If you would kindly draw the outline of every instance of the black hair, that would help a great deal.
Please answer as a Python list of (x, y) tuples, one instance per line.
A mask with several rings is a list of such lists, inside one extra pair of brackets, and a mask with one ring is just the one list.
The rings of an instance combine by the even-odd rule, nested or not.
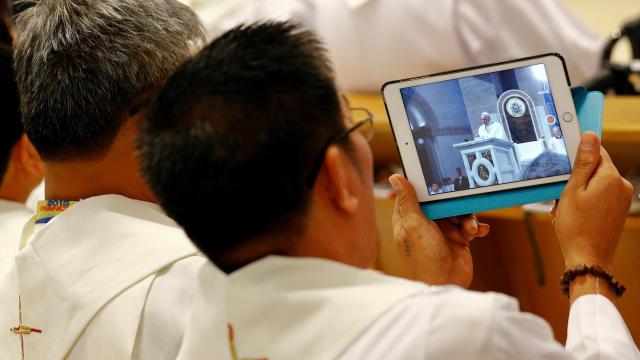
[(23, 133), (19, 108), (19, 100), (17, 87), (14, 78), (12, 68), (12, 51), (8, 46), (0, 45), (0, 184), (5, 174), (13, 147), (18, 141)]
[(315, 158), (320, 155), (327, 141), (345, 129), (332, 71), (323, 46), (314, 35), (290, 23), (268, 22), (234, 28), (221, 36), (177, 70), (157, 97), (138, 142), (142, 171), (167, 213), (177, 221), (201, 250), (209, 256), (237, 249), (255, 236), (275, 233), (281, 234), (302, 229), (312, 189), (307, 180)]

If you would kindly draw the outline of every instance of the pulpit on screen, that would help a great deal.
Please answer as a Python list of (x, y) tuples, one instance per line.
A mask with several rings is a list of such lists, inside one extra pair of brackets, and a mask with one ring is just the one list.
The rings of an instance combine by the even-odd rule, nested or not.
[(480, 139), (453, 145), (454, 148), (460, 151), (469, 182), (470, 188), (474, 188), (478, 186), (486, 186), (517, 181), (520, 171), (520, 167), (516, 159), (514, 151), (514, 143), (496, 138), (490, 138), (488, 139)]

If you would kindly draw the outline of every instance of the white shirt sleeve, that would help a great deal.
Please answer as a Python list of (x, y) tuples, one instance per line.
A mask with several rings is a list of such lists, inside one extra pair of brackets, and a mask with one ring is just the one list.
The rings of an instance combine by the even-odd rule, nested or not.
[(568, 324), (568, 334), (566, 349), (560, 349), (554, 339), (550, 328), (544, 320), (534, 315), (521, 312), (511, 306), (498, 306), (493, 322), (494, 333), (491, 337), (491, 344), (495, 358), (546, 359), (598, 359), (602, 360), (629, 359), (640, 359), (640, 354), (621, 316), (613, 304), (603, 296), (587, 295), (579, 298), (572, 304)]
[(197, 288), (197, 275), (199, 270), (207, 260), (202, 256), (191, 256), (175, 263), (157, 274), (149, 291), (140, 322), (134, 350), (133, 359), (146, 360), (175, 359), (180, 349)]
[(583, 83), (596, 75), (600, 67), (600, 59), (606, 41), (589, 29), (559, 0), (517, 1), (483, 0), (481, 1), (457, 1), (455, 19), (457, 19), (457, 30), (462, 48), (470, 63), (478, 64), (509, 60), (525, 56), (557, 52), (565, 58), (571, 79), (575, 85)]
[(570, 310), (566, 349), (578, 359), (640, 359), (640, 353), (623, 319), (614, 304), (609, 301), (606, 297), (598, 295), (585, 295), (575, 300)]
[(412, 360), (435, 359), (634, 359), (640, 358), (632, 339), (615, 307), (602, 297), (580, 298), (573, 304), (569, 321), (569, 338), (566, 349), (554, 339), (550, 326), (541, 317), (519, 311), (517, 300), (504, 295), (492, 293), (476, 293), (468, 291), (458, 290), (441, 297), (423, 294), (403, 300), (382, 316), (341, 355), (340, 360), (363, 359), (403, 359)]
[(504, 140), (507, 140), (503, 126), (500, 123), (494, 122), (492, 125), (494, 135), (493, 137)]
[(308, 29), (312, 29), (313, 23), (314, 5), (312, 0), (217, 0), (213, 1), (209, 0), (179, 0), (192, 8), (199, 16), (205, 28), (208, 39), (214, 39), (227, 31), (240, 24), (248, 24), (267, 20), (280, 21), (292, 21), (301, 24)]

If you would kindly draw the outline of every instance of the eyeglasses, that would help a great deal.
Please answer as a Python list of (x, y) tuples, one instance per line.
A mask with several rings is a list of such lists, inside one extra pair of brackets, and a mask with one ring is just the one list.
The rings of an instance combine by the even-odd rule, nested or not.
[[(325, 154), (329, 146), (344, 141), (352, 132), (357, 131), (368, 141), (372, 139), (374, 134), (373, 119), (373, 115), (367, 108), (355, 107), (353, 108), (349, 108), (351, 122), (353, 125), (333, 137), (323, 146), (319, 155), (313, 164), (307, 181), (309, 188), (313, 187), (313, 185), (324, 160)], [(354, 119), (360, 119), (355, 122)]]

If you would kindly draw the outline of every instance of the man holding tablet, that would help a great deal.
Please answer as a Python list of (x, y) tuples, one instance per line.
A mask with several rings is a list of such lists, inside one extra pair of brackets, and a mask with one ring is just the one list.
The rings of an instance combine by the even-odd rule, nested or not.
[(22, 2), (23, 8), (17, 17), (14, 65), (26, 132), (44, 161), (47, 200), (40, 202), (35, 216), (24, 229), (18, 253), (0, 267), (0, 359), (174, 359), (181, 345), (185, 321), (195, 293), (197, 270), (206, 262), (178, 225), (156, 205), (154, 196), (139, 174), (134, 143), (140, 121), (145, 117), (149, 102), (171, 73), (204, 42), (201, 24), (191, 10), (174, 0), (103, 0), (99, 1), (42, 0)]
[[(269, 23), (230, 30), (177, 70), (158, 97), (139, 140), (143, 171), (166, 211), (182, 225), (190, 237), (213, 262), (228, 273), (223, 297), (210, 277), (214, 270), (212, 263), (200, 270), (200, 290), (180, 356), (185, 359), (237, 358), (300, 359), (502, 359), (521, 358), (552, 359), (585, 358), (620, 359), (640, 358), (640, 354), (614, 304), (614, 288), (595, 275), (576, 275), (568, 288), (572, 305), (566, 349), (555, 341), (548, 325), (538, 317), (520, 312), (516, 300), (500, 294), (467, 291), (473, 271), (469, 242), (488, 233), (488, 227), (472, 218), (431, 221), (422, 214), (414, 189), (404, 177), (395, 174), (390, 180), (397, 192), (394, 216), (394, 235), (414, 282), (365, 270), (376, 258), (380, 242), (375, 222), (372, 187), (372, 156), (364, 130), (371, 119), (353, 119), (334, 88), (333, 76), (321, 44), (314, 36), (286, 23)], [(631, 197), (631, 186), (621, 178), (593, 132), (583, 135), (573, 175), (557, 209), (555, 223), (568, 270), (581, 264), (598, 265), (613, 273), (612, 260)], [(254, 174), (268, 172), (260, 189), (256, 191)]]

